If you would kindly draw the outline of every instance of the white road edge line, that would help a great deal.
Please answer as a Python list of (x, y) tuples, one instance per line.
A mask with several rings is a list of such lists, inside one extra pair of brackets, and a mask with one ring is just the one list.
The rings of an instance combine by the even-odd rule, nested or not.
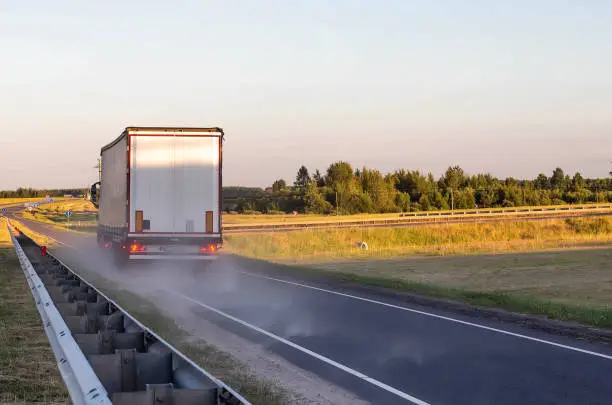
[[(46, 234), (43, 234), (45, 237), (60, 244), (68, 247), (74, 250), (77, 250), (77, 248), (73, 246), (60, 241)], [(17, 218), (13, 213), (13, 217), (17, 222), (21, 221), (21, 219)], [(37, 231), (32, 231), (35, 232)], [(39, 231), (38, 233), (40, 233)]]
[(308, 285), (253, 273), (240, 271), (240, 273), (250, 276), (274, 281), (336, 295), (354, 299), (383, 306), (436, 318), (453, 322), (515, 337), (545, 344), (598, 357), (603, 358), (608, 360), (612, 360), (612, 356), (579, 348), (558, 343), (525, 335), (504, 330), (479, 324), (461, 320), (424, 311), (413, 309), (367, 298), (325, 289)]
[(272, 333), (233, 316), (190, 297), (178, 292), (171, 290), (167, 291), (206, 309), (258, 332), (287, 345), (295, 349), (311, 356), (330, 365), (342, 370), (354, 376), (393, 394), (411, 402), (417, 405), (431, 405), (426, 402), (399, 390), (375, 379), (335, 361)]

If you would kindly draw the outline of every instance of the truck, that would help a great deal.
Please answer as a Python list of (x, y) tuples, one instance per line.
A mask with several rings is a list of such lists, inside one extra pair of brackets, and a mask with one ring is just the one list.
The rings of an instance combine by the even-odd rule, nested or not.
[(218, 258), (218, 252), (222, 245), (222, 147), (225, 133), (218, 127), (207, 128), (185, 127), (126, 127), (116, 139), (101, 148), (98, 168), (99, 181), (92, 185), (89, 193), (91, 202), (98, 208), (97, 221), (97, 243), (100, 248), (111, 251), (117, 264), (124, 264), (136, 260), (186, 260), (207, 263)]

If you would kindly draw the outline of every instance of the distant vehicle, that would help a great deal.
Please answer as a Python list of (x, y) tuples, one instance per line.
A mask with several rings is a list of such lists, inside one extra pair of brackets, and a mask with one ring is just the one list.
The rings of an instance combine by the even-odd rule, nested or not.
[(100, 247), (112, 250), (118, 263), (141, 259), (163, 260), (174, 259), (205, 261), (216, 260), (222, 241), (221, 207), (222, 169), (222, 145), (224, 134), (222, 128), (131, 127), (127, 127), (119, 137), (101, 149), (101, 166), (99, 182), (92, 184), (90, 191), (90, 201), (99, 208), (97, 238)]

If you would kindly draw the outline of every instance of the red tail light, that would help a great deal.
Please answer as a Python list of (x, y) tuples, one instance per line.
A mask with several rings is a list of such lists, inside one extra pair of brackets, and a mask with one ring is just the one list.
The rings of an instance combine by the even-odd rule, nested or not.
[(130, 252), (142, 252), (146, 251), (146, 247), (136, 242), (130, 246)]
[(204, 253), (208, 252), (213, 253), (217, 250), (217, 246), (215, 245), (210, 245), (202, 247), (201, 246), (200, 250), (203, 254)]

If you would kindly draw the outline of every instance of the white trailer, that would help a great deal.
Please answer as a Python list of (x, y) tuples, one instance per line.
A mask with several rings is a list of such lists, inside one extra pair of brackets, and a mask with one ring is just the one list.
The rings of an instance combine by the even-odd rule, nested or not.
[(222, 183), (222, 145), (224, 134), (222, 128), (131, 127), (127, 127), (119, 137), (101, 149), (100, 181), (92, 186), (91, 199), (99, 208), (97, 238), (100, 246), (112, 250), (120, 261), (140, 259), (164, 260), (169, 259), (214, 260), (222, 243), (221, 197)]

